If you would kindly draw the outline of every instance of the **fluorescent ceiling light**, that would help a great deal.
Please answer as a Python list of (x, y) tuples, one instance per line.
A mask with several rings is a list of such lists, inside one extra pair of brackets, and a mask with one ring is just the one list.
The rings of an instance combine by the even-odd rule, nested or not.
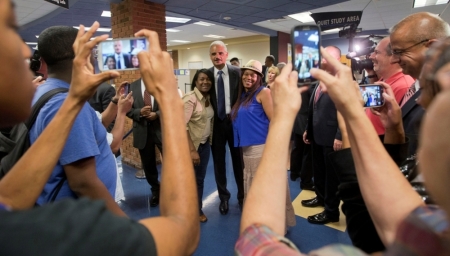
[(309, 15), (313, 14), (310, 12), (303, 12), (301, 13), (300, 13), (289, 15), (288, 16), (303, 23), (307, 23), (314, 22), (314, 19)]
[(103, 11), (101, 15), (103, 17), (111, 17), (111, 12), (109, 11)]
[(212, 26), (216, 24), (214, 24), (205, 22), (199, 21), (201, 22), (197, 22), (193, 23), (193, 24), (205, 26)]
[(165, 19), (166, 22), (182, 23), (185, 23), (191, 20), (191, 19), (184, 18), (170, 17), (166, 16)]
[(184, 43), (188, 43), (192, 41), (178, 40), (171, 40), (171, 42)]
[(27, 45), (37, 45), (37, 42), (26, 42)]
[[(111, 28), (99, 28), (95, 31), (100, 32), (110, 32), (111, 30)], [(91, 27), (85, 27), (85, 31), (88, 31), (90, 28)], [(79, 29), (79, 26), (73, 26), (74, 28)]]
[(340, 29), (338, 28), (334, 28), (336, 29), (332, 29), (321, 32), (324, 33), (329, 34), (332, 33), (336, 33), (340, 31)]
[(428, 6), (438, 5), (445, 4), (446, 4), (450, 1), (448, 0), (415, 0), (413, 4), (413, 8), (418, 8)]
[(210, 34), (211, 35), (204, 35), (204, 37), (214, 38), (218, 39), (223, 38), (225, 38), (225, 36), (214, 35)]
[(172, 29), (166, 29), (167, 32), (179, 32), (182, 30)]
[(36, 38), (39, 38), (39, 35), (36, 35)]

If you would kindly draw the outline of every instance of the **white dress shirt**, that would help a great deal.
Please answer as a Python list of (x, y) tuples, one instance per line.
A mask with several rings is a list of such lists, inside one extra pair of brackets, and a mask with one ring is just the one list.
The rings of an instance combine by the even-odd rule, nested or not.
[[(230, 84), (230, 80), (229, 71), (227, 66), (226, 64), (222, 70), (223, 72), (222, 76), (224, 83), (225, 100), (226, 114), (229, 114), (231, 111), (231, 99)], [(219, 71), (215, 66), (214, 69), (215, 84), (216, 94), (216, 98), (218, 103), (218, 92), (217, 88), (218, 84), (218, 71)]]
[[(141, 88), (142, 98), (144, 101), (144, 95), (146, 88), (144, 84), (143, 79), (141, 79)], [(154, 98), (152, 94), (151, 96), (151, 102), (153, 108), (154, 105)], [(153, 110), (152, 108), (152, 112), (154, 112)]]

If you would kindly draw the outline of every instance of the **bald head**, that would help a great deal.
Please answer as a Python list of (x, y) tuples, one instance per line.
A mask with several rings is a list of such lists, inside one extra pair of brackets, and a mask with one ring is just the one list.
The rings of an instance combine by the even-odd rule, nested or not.
[(326, 51), (335, 58), (335, 59), (340, 60), (341, 56), (341, 50), (336, 46), (329, 46), (325, 48)]
[(400, 34), (405, 37), (411, 42), (418, 42), (423, 40), (438, 39), (444, 38), (450, 36), (450, 25), (438, 16), (434, 14), (427, 12), (419, 12), (408, 16), (402, 20), (393, 27), (390, 30), (391, 35)]

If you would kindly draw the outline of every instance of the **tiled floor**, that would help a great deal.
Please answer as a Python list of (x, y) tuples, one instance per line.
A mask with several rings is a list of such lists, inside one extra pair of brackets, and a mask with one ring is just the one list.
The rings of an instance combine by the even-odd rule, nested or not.
[[(205, 180), (203, 207), (204, 212), (208, 218), (208, 222), (201, 224), (201, 238), (197, 250), (194, 255), (203, 256), (213, 255), (218, 256), (225, 255), (229, 256), (234, 255), (233, 249), (238, 236), (241, 213), (238, 207), (238, 203), (236, 197), (236, 186), (231, 168), (231, 161), (229, 155), (227, 155), (227, 166), (228, 188), (232, 194), (229, 211), (227, 215), (221, 215), (218, 210), (219, 202), (214, 176), (212, 157), (210, 159)], [(290, 181), (289, 185), (292, 199), (299, 198), (294, 201), (297, 217), (297, 225), (289, 230), (287, 237), (293, 241), (302, 252), (307, 253), (312, 250), (329, 244), (338, 243), (349, 244), (351, 243), (347, 233), (339, 230), (345, 230), (345, 226), (341, 223), (334, 227), (321, 226), (309, 224), (301, 215), (305, 216), (304, 210), (308, 210), (296, 204), (300, 204), (300, 197), (308, 197), (312, 195), (305, 192), (301, 193), (299, 186), (299, 181), (295, 182)], [(122, 180), (125, 194), (125, 200), (120, 203), (122, 209), (133, 219), (140, 219), (152, 216), (159, 216), (159, 207), (150, 208), (148, 204), (148, 198), (150, 195), (150, 187), (145, 179), (137, 179), (133, 176), (136, 170), (124, 164)]]

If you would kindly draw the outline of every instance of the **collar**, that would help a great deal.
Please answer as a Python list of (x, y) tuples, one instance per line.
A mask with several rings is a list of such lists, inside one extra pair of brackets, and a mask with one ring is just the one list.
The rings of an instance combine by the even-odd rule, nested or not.
[[(224, 67), (221, 71), (223, 71), (223, 75), (228, 75), (229, 71), (228, 73), (228, 66), (226, 63)], [(214, 65), (214, 75), (217, 76), (217, 74), (219, 70), (220, 69), (217, 69)]]
[(384, 78), (380, 79), (380, 81), (384, 81), (386, 83), (390, 85), (399, 79), (405, 76), (407, 76), (401, 71), (400, 71), (396, 73), (386, 79)]
[(205, 97), (195, 86), (194, 88), (194, 92), (197, 98), (200, 99), (201, 102), (204, 98), (206, 101), (208, 98), (209, 97)]

